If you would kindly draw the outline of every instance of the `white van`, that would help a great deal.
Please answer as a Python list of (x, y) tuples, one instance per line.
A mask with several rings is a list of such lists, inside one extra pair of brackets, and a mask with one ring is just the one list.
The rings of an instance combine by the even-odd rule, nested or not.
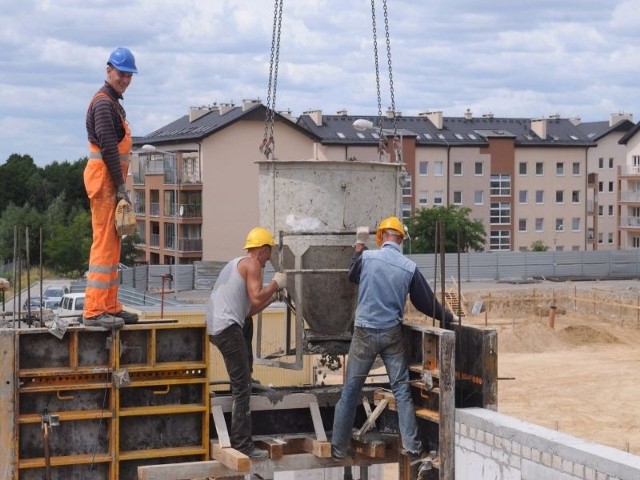
[(83, 313), (85, 302), (85, 293), (68, 293), (63, 295), (63, 296), (56, 314), (58, 318), (70, 321), (80, 321)]

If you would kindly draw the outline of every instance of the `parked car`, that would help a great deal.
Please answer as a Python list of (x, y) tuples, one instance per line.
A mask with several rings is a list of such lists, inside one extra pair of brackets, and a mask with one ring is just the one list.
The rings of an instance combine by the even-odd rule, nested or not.
[(46, 288), (43, 294), (43, 300), (56, 300), (59, 302), (61, 302), (63, 296), (69, 293), (69, 288), (66, 286), (50, 286)]
[(46, 299), (42, 301), (43, 305), (43, 308), (46, 309), (54, 311), (58, 309), (60, 305), (60, 301), (56, 299)]
[(80, 321), (82, 317), (85, 303), (85, 293), (66, 293), (62, 298), (60, 305), (56, 313), (58, 318), (68, 320), (75, 320)]
[(29, 310), (33, 311), (35, 310), (39, 310), (43, 302), (42, 301), (40, 297), (30, 297), (29, 299), (25, 300), (25, 301), (22, 308), (23, 311), (27, 311)]

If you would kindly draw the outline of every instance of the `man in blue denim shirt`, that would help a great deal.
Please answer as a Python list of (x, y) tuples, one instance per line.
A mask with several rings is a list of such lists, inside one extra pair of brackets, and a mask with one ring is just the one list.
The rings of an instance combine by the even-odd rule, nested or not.
[(381, 222), (376, 233), (377, 244), (382, 246), (380, 250), (367, 250), (365, 245), (369, 234), (368, 226), (357, 228), (355, 249), (349, 271), (349, 280), (359, 285), (359, 295), (355, 318), (355, 326), (346, 369), (346, 377), (340, 400), (336, 406), (332, 436), (332, 456), (339, 459), (346, 458), (358, 403), (363, 385), (377, 355), (380, 354), (385, 366), (396, 402), (403, 448), (411, 456), (421, 456), (423, 447), (418, 434), (409, 381), (409, 373), (401, 327), (407, 295), (418, 310), (434, 318), (442, 319), (444, 313), (444, 328), (448, 327), (454, 319), (453, 313), (445, 310), (435, 299), (432, 291), (413, 261), (402, 255), (402, 245), (405, 227), (397, 217), (389, 217)]

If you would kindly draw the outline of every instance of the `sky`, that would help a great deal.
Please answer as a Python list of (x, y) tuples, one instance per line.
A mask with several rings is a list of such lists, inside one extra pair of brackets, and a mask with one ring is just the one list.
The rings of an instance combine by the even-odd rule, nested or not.
[[(124, 45), (133, 51), (139, 72), (125, 93), (123, 102), (134, 136), (144, 136), (188, 113), (189, 107), (256, 99), (267, 101), (274, 12), (274, 0), (0, 0), (0, 166), (11, 154), (30, 155), (40, 167), (55, 161), (75, 161), (87, 155), (85, 114), (88, 102), (106, 78), (106, 61), (113, 48)], [(555, 115), (587, 121), (608, 121), (610, 113), (630, 113), (640, 121), (638, 27), (640, 20), (638, 0), (387, 0), (387, 11), (395, 108), (407, 116), (430, 110), (442, 110), (445, 116), (462, 116), (467, 108), (479, 116), (540, 118)], [(275, 108), (290, 111), (295, 116), (317, 108), (330, 115), (346, 108), (350, 115), (378, 115), (370, 0), (284, 0)], [(382, 112), (392, 105), (382, 0), (375, 0)]]

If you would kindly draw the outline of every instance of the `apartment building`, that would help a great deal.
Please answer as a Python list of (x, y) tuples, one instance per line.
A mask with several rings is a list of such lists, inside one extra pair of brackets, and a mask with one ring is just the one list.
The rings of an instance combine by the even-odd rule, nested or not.
[(587, 223), (587, 250), (618, 250), (621, 244), (619, 231), (620, 217), (619, 202), (628, 195), (622, 195), (618, 178), (622, 167), (626, 162), (626, 154), (627, 146), (619, 142), (634, 126), (631, 114), (618, 113), (610, 115), (609, 121), (593, 122), (584, 122), (574, 121), (579, 129), (585, 133), (595, 144), (588, 150), (587, 159), (588, 174), (587, 181), (586, 219)]
[(621, 249), (640, 248), (640, 125), (635, 125), (620, 139), (619, 143), (625, 146), (626, 155), (623, 162), (618, 168), (618, 192), (619, 244)]
[[(604, 122), (585, 124), (556, 116), (538, 119), (518, 118), (495, 118), (491, 113), (476, 117), (468, 110), (459, 117), (445, 117), (441, 111), (428, 111), (412, 117), (389, 111), (383, 117), (351, 115), (345, 110), (329, 116), (318, 110), (308, 110), (294, 120), (289, 113), (277, 114), (274, 130), (276, 145), (275, 156), (282, 160), (397, 161), (391, 138), (398, 138), (406, 174), (403, 186), (402, 211), (407, 218), (419, 208), (453, 204), (471, 208), (471, 218), (481, 221), (487, 233), (486, 251), (528, 250), (536, 240), (554, 250), (576, 250), (605, 248), (632, 248), (633, 240), (622, 241), (615, 218), (623, 206), (608, 198), (608, 194), (618, 195), (620, 181), (618, 168), (608, 169), (610, 157), (614, 166), (633, 165), (640, 171), (640, 136), (630, 135), (634, 126), (629, 117), (611, 118), (607, 126)], [(140, 231), (145, 233), (145, 257), (152, 263), (189, 262), (195, 260), (227, 260), (240, 253), (245, 233), (258, 223), (258, 162), (264, 159), (257, 150), (265, 131), (265, 107), (254, 99), (241, 105), (223, 104), (190, 109), (189, 114), (135, 141), (138, 161), (132, 163), (134, 182), (130, 185), (139, 215)], [(638, 193), (637, 212), (630, 203), (627, 217), (637, 217), (640, 236), (640, 175), (622, 188)], [(201, 251), (185, 252), (185, 245), (195, 247), (199, 239)], [(151, 157), (164, 152), (162, 167)], [(628, 155), (629, 145), (637, 150), (637, 158)], [(613, 222), (609, 222), (609, 205), (613, 205)], [(157, 178), (144, 165), (154, 165)], [(199, 212), (188, 218), (184, 214), (188, 211)], [(148, 180), (140, 184), (142, 175)]]

